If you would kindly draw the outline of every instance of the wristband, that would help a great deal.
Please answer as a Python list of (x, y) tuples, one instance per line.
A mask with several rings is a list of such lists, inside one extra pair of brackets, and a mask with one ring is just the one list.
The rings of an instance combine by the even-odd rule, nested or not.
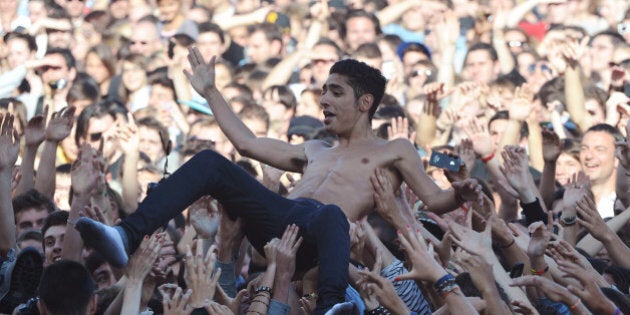
[(481, 159), (484, 164), (487, 163), (494, 158), (496, 151), (496, 150), (494, 151), (489, 155), (485, 157), (482, 157)]
[(268, 293), (270, 296), (272, 293), (272, 289), (270, 287), (264, 286), (260, 286), (256, 288), (254, 293), (256, 294), (264, 292)]
[(579, 297), (576, 302), (570, 307), (570, 311), (572, 311), (576, 309), (579, 305), (581, 303), (581, 299)]
[(539, 276), (544, 274), (549, 271), (549, 266), (546, 266), (545, 268), (541, 270), (537, 270), (533, 268), (530, 269), (531, 273), (534, 275), (539, 275)]
[(622, 314), (620, 310), (621, 309), (617, 307), (614, 313), (614, 315), (621, 315)]
[(435, 282), (434, 287), (437, 291), (438, 290), (446, 285), (448, 285), (448, 282), (455, 282), (455, 278), (450, 274), (448, 273), (442, 277)]

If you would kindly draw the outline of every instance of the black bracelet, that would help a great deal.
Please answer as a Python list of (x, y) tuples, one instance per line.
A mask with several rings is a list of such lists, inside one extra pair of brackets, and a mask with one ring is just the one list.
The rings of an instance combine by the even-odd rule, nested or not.
[(384, 307), (380, 305), (378, 307), (372, 310), (368, 311), (366, 310), (364, 314), (367, 315), (390, 315), (391, 313)]
[(269, 294), (270, 296), (272, 293), (272, 289), (270, 287), (264, 286), (260, 286), (256, 288), (254, 292), (256, 294), (263, 292), (265, 292)]

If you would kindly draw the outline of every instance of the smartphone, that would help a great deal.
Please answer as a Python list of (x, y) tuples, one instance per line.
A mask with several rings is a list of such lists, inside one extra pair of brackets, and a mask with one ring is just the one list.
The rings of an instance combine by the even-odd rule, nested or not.
[(433, 151), (430, 157), (429, 161), (429, 165), (435, 166), (439, 168), (445, 169), (450, 171), (457, 172), (460, 170), (462, 162), (460, 158), (458, 157), (451, 156), (447, 154), (438, 152), (437, 151)]
[(519, 263), (521, 262), (517, 263), (511, 268), (510, 273), (510, 278), (516, 278), (522, 276), (524, 267), (524, 263)]

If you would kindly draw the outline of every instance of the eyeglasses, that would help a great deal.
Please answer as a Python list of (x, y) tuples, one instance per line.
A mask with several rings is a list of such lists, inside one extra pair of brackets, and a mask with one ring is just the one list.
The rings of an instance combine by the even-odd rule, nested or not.
[(413, 78), (417, 77), (421, 75), (428, 77), (432, 75), (432, 71), (428, 69), (420, 69), (422, 70), (417, 70), (413, 71), (409, 74), (409, 78)]
[(526, 47), (529, 45), (525, 42), (519, 41), (508, 41), (507, 44), (507, 46), (511, 48), (514, 47)]
[(535, 72), (538, 67), (542, 72), (551, 72), (551, 68), (545, 64), (538, 65), (534, 63), (535, 64), (530, 64), (528, 67), (528, 71), (530, 74)]
[(89, 138), (91, 142), (96, 142), (101, 140), (102, 138), (102, 132), (96, 132), (98, 133), (93, 133), (89, 134)]
[(39, 68), (40, 71), (42, 72), (46, 72), (50, 70), (59, 70), (63, 67), (59, 66), (53, 66), (47, 65)]

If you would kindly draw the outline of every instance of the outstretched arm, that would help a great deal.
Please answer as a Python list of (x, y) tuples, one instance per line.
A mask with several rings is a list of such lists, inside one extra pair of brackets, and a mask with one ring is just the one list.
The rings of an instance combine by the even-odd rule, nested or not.
[(20, 138), (17, 132), (13, 128), (14, 115), (5, 114), (4, 116), (0, 115), (0, 257), (4, 257), (16, 244), (16, 228), (11, 198), (11, 192), (12, 170), (18, 156), (20, 143)]
[(398, 139), (389, 142), (393, 147), (394, 152), (398, 152), (400, 157), (394, 164), (395, 168), (401, 173), (404, 180), (416, 195), (427, 205), (430, 210), (439, 214), (454, 210), (466, 201), (474, 201), (481, 198), (481, 188), (476, 181), (471, 179), (452, 183), (454, 189), (444, 190), (440, 189), (426, 173), (425, 173), (421, 159), (412, 145), (406, 140)]
[(195, 90), (206, 98), (220, 127), (241, 155), (252, 158), (280, 169), (295, 172), (301, 172), (306, 159), (303, 145), (294, 146), (278, 140), (266, 138), (258, 138), (251, 131), (238, 117), (232, 110), (216, 87), (215, 82), (215, 57), (206, 63), (197, 48), (191, 48), (188, 57), (193, 73), (184, 71)]

